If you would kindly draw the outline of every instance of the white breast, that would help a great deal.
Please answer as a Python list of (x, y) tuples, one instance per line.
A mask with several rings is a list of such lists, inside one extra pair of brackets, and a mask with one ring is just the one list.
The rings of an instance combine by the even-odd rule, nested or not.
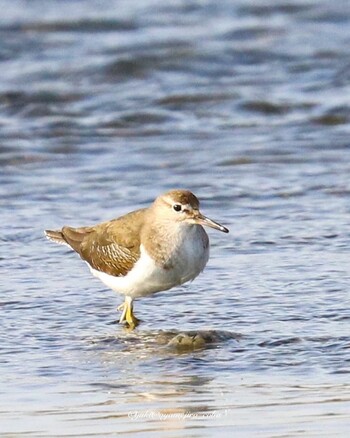
[(209, 246), (206, 234), (202, 227), (194, 226), (186, 230), (186, 236), (179, 235), (180, 241), (167, 264), (167, 269), (157, 265), (153, 259), (148, 254), (144, 247), (141, 245), (141, 253), (140, 258), (136, 263), (131, 271), (125, 277), (116, 277), (96, 270), (90, 267), (91, 272), (103, 282), (107, 286), (117, 292), (124, 294), (133, 298), (144, 296), (168, 289), (194, 279), (204, 268), (207, 263), (209, 256)]

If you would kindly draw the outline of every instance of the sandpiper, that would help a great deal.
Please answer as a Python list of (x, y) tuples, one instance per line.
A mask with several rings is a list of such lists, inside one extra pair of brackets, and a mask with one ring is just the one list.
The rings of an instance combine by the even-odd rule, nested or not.
[(133, 299), (142, 297), (180, 285), (197, 277), (206, 265), (209, 257), (209, 239), (202, 225), (211, 227), (228, 234), (227, 228), (203, 215), (199, 210), (199, 201), (194, 194), (186, 190), (172, 190), (156, 198), (151, 206), (131, 212), (116, 219), (89, 227), (76, 228), (65, 226), (59, 231), (45, 230), (47, 238), (57, 243), (68, 245), (72, 249), (87, 263), (93, 275), (97, 277), (107, 286), (115, 291), (125, 295), (125, 302), (117, 308), (122, 311), (119, 323), (125, 323), (133, 330), (139, 323), (133, 312)]

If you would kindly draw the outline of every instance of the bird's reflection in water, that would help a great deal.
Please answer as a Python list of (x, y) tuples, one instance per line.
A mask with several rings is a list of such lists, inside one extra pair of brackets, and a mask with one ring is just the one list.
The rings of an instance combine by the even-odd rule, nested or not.
[(128, 423), (128, 430), (130, 430), (130, 421), (135, 421), (135, 430), (140, 431), (140, 422), (144, 424), (143, 431), (179, 430), (194, 426), (196, 421), (205, 419), (209, 422), (214, 421), (223, 414), (216, 395), (211, 395), (209, 388), (213, 383), (215, 373), (211, 372), (210, 364), (212, 359), (207, 358), (207, 352), (214, 349), (227, 342), (238, 344), (241, 335), (232, 332), (211, 330), (195, 331), (179, 331), (175, 330), (163, 331), (131, 331), (121, 330), (117, 336), (89, 339), (89, 345), (93, 352), (104, 365), (106, 380), (92, 383), (95, 390), (107, 392), (109, 406), (112, 410), (106, 418), (116, 417)]

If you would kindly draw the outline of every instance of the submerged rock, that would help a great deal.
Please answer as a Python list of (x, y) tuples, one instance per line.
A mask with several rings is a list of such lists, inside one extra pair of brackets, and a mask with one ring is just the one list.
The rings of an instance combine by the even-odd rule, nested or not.
[(167, 343), (167, 347), (183, 350), (196, 349), (204, 348), (218, 343), (233, 339), (237, 341), (241, 336), (238, 334), (225, 331), (208, 330), (206, 331), (197, 331), (181, 332), (172, 337)]

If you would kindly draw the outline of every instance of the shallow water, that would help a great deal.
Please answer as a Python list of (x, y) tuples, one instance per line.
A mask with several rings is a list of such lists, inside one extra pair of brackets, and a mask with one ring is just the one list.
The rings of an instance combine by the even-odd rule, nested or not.
[[(0, 425), (2, 436), (135, 436), (204, 437), (208, 436), (309, 437), (349, 436), (350, 401), (349, 271), (350, 179), (349, 34), (350, 4), (346, 1), (218, 1), (74, 1), (3, 1), (0, 22), (0, 202), (1, 234)], [(201, 199), (203, 212), (231, 228), (228, 236), (211, 230), (211, 259), (204, 273), (190, 284), (136, 302), (136, 313), (143, 323), (132, 333), (116, 324), (121, 298), (90, 276), (86, 267), (73, 252), (45, 241), (43, 229), (71, 225), (89, 225), (149, 204), (160, 193), (174, 187), (189, 187)], [(201, 346), (178, 348), (171, 341), (176, 337), (194, 336), (198, 331), (206, 336)]]

